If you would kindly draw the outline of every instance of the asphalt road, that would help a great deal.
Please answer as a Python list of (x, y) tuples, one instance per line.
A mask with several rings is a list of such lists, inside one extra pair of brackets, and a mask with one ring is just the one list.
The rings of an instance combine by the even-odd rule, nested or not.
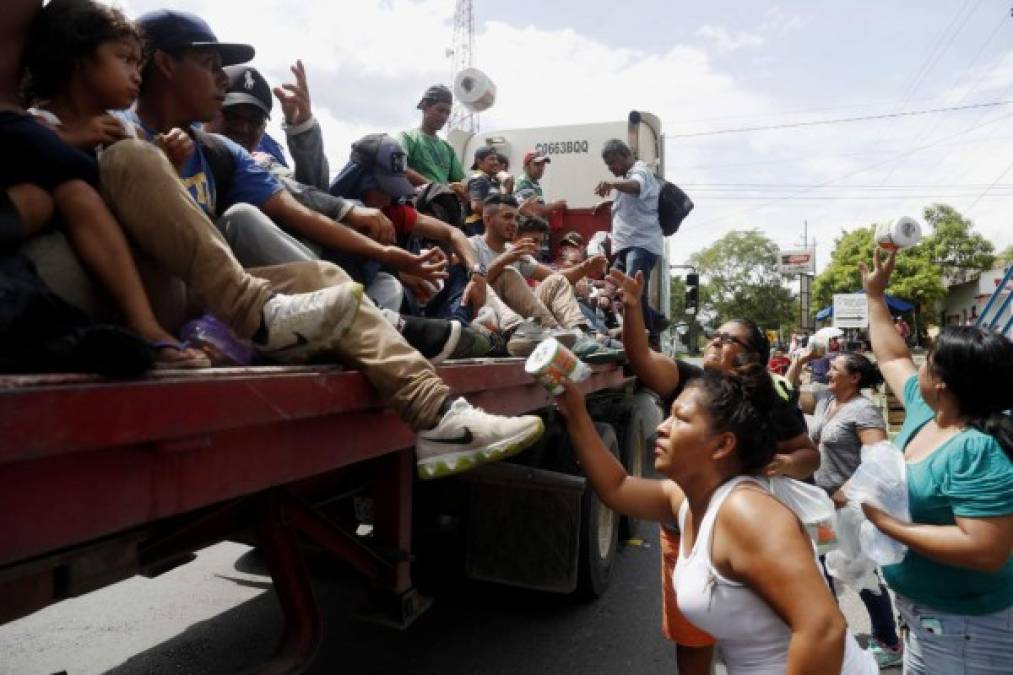
[[(582, 603), (567, 598), (467, 582), (441, 590), (432, 608), (405, 632), (361, 622), (353, 617), (365, 598), (353, 577), (336, 574), (317, 559), (315, 588), (327, 623), (323, 647), (309, 672), (381, 675), (411, 673), (422, 675), (472, 674), (499, 675), (566, 673), (669, 675), (675, 674), (674, 654), (659, 633), (659, 577), (656, 527), (644, 527), (644, 544), (623, 547), (611, 586), (598, 601)], [(281, 613), (260, 558), (245, 545), (224, 542), (200, 552), (197, 560), (155, 579), (135, 578), (80, 598), (63, 602), (0, 628), (0, 674), (27, 675), (112, 673), (117, 675), (241, 673), (271, 656), (281, 631)], [(857, 633), (868, 631), (868, 620), (855, 594), (845, 592), (841, 605)]]

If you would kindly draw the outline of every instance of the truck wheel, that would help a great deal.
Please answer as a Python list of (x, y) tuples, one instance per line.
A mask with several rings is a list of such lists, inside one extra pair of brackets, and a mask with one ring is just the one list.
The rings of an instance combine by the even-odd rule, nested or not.
[[(600, 596), (607, 589), (615, 559), (618, 542), (620, 516), (603, 504), (589, 483), (582, 496), (578, 586), (577, 593), (579, 597), (590, 599)], [(618, 443), (614, 429), (610, 424), (596, 423), (597, 431), (607, 449), (618, 457)]]
[[(641, 388), (633, 395), (623, 433), (623, 442), (621, 446), (621, 460), (629, 475), (639, 477), (650, 474), (653, 466), (651, 460), (656, 428), (662, 419), (660, 399), (651, 391)], [(637, 537), (641, 520), (627, 516), (622, 516), (620, 523), (619, 537), (623, 541)]]

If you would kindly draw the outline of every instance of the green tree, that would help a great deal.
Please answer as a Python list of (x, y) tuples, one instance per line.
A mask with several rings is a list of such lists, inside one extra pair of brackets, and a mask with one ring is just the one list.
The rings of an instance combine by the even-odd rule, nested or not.
[(764, 328), (776, 329), (793, 322), (796, 302), (788, 288), (783, 285), (783, 279), (777, 267), (778, 246), (756, 229), (730, 232), (709, 247), (692, 255), (690, 261), (702, 276), (701, 305), (716, 314), (715, 324), (733, 317), (748, 317)]
[(976, 272), (992, 268), (995, 261), (994, 245), (978, 233), (973, 231), (974, 223), (946, 204), (936, 203), (924, 209), (924, 218), (932, 231), (918, 248), (943, 271), (946, 279), (959, 282), (967, 279)]
[(998, 260), (1005, 264), (1013, 263), (1013, 244), (1006, 247), (997, 257)]
[[(832, 296), (836, 293), (855, 293), (862, 289), (858, 264), (861, 260), (871, 265), (874, 227), (865, 227), (842, 233), (842, 237), (836, 240), (829, 265), (816, 277), (813, 287), (814, 302), (821, 308), (832, 304)], [(901, 252), (888, 291), (892, 295), (917, 303), (922, 311), (934, 315), (935, 304), (945, 296), (946, 291), (938, 265), (930, 258), (933, 248), (918, 246)]]

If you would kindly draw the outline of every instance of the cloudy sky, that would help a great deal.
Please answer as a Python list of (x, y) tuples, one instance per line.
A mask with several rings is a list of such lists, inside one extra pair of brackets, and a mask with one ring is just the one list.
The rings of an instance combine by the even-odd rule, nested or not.
[[(482, 129), (621, 120), (633, 108), (659, 114), (667, 139), (667, 176), (690, 192), (698, 208), (671, 243), (675, 263), (732, 229), (759, 228), (785, 248), (801, 242), (804, 220), (817, 243), (821, 268), (841, 230), (901, 215), (917, 215), (932, 201), (945, 201), (968, 215), (999, 250), (1013, 242), (1013, 104), (876, 120), (725, 133), (730, 130), (988, 104), (1013, 99), (1013, 21), (1008, 0), (951, 0), (835, 2), (820, 0), (770, 3), (712, 0), (708, 3), (661, 0), (600, 1), (476, 0), (476, 65), (491, 75), (498, 88), (497, 106), (482, 116)], [(417, 126), (416, 102), (427, 84), (450, 80), (453, 0), (124, 0), (117, 4), (133, 15), (165, 5), (196, 12), (209, 21), (222, 40), (249, 42), (258, 50), (254, 64), (273, 82), (288, 77), (287, 65), (298, 57), (307, 64), (316, 115), (321, 119), (333, 169), (344, 163), (351, 141), (365, 133)]]

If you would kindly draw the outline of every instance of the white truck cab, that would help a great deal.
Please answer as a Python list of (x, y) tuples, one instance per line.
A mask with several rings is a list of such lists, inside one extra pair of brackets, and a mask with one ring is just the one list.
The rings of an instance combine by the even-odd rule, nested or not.
[[(605, 142), (613, 137), (624, 140), (632, 149), (636, 158), (645, 162), (660, 176), (664, 176), (664, 148), (660, 118), (650, 113), (632, 110), (626, 120), (621, 121), (518, 129), (486, 130), (475, 133), (452, 129), (447, 137), (468, 174), (476, 149), (489, 144), (509, 160), (509, 172), (517, 177), (523, 171), (522, 158), (527, 151), (536, 151), (552, 158), (541, 181), (546, 201), (567, 200), (567, 210), (561, 219), (551, 219), (551, 240), (553, 252), (560, 236), (575, 229), (588, 241), (594, 232), (611, 229), (610, 211), (607, 207), (594, 209), (601, 201), (592, 191), (599, 181), (613, 179), (601, 157), (601, 150)], [(668, 316), (670, 304), (669, 262), (667, 248), (651, 278), (649, 298), (652, 305)]]

